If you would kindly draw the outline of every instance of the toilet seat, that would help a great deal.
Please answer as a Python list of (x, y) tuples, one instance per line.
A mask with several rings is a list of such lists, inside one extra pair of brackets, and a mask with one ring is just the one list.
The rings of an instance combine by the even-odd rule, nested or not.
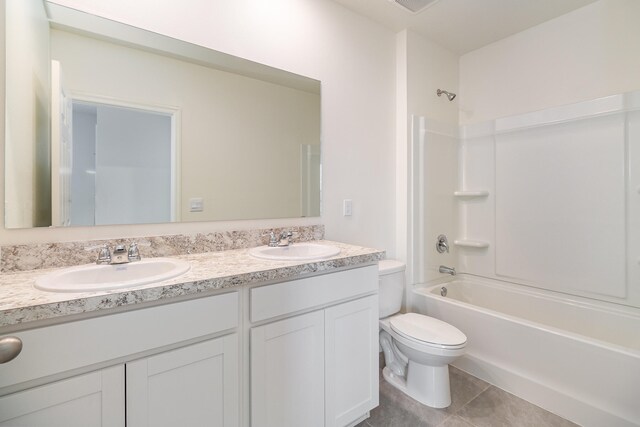
[(412, 341), (423, 345), (427, 345), (443, 349), (457, 349), (465, 347), (467, 339), (465, 335), (459, 330), (453, 326), (447, 323), (431, 317), (414, 313), (409, 313), (392, 317), (389, 321), (392, 330), (401, 336)]

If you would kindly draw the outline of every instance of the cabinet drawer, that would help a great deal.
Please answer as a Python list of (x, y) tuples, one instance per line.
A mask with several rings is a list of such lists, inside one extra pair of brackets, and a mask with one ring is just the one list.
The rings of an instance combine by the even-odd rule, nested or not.
[(23, 343), (23, 349), (19, 356), (7, 363), (0, 365), (0, 388), (94, 364), (125, 357), (137, 353), (234, 328), (238, 326), (238, 292), (225, 294), (148, 308), (18, 332), (10, 335), (19, 337)]
[(271, 318), (335, 302), (368, 293), (378, 291), (378, 270), (376, 265), (373, 265), (339, 272), (265, 286), (251, 289), (251, 313), (250, 317), (252, 322), (257, 322)]

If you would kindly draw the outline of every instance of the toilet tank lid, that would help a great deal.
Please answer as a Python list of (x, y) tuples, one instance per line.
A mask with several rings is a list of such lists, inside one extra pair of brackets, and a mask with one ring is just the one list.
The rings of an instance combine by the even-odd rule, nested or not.
[(379, 275), (384, 275), (404, 271), (406, 266), (405, 263), (397, 260), (389, 259), (384, 259), (379, 261)]

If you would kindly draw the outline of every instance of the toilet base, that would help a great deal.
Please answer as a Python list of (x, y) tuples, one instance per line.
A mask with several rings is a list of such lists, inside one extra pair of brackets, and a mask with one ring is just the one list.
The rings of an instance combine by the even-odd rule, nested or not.
[(448, 365), (435, 367), (424, 365), (409, 361), (407, 372), (407, 379), (394, 374), (386, 366), (383, 370), (383, 378), (390, 384), (410, 397), (425, 405), (435, 408), (445, 408), (451, 405), (451, 398)]

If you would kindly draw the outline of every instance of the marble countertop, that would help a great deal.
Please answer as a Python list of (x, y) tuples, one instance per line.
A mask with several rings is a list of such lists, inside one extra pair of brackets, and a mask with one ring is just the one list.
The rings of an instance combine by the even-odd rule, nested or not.
[(42, 291), (35, 288), (34, 283), (40, 277), (57, 269), (52, 269), (0, 274), (0, 328), (29, 322), (53, 319), (65, 316), (80, 314), (191, 295), (217, 290), (270, 281), (294, 279), (309, 274), (323, 272), (330, 272), (339, 268), (374, 262), (383, 258), (384, 252), (374, 249), (322, 240), (314, 243), (335, 245), (341, 249), (340, 254), (327, 259), (315, 261), (277, 261), (257, 259), (249, 255), (248, 249), (222, 251), (180, 256), (174, 257), (190, 262), (191, 270), (178, 277), (160, 282), (136, 287), (104, 291), (73, 293), (61, 293)]

